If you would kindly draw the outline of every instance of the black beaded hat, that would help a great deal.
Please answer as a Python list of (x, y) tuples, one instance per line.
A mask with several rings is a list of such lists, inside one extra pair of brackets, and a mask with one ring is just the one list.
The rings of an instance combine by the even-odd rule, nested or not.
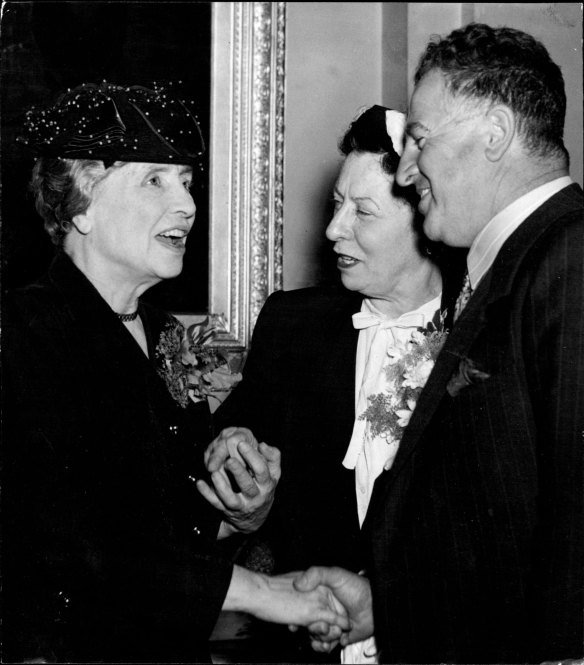
[(27, 112), (22, 135), (17, 139), (33, 150), (36, 156), (59, 158), (102, 160), (106, 168), (116, 161), (183, 164), (192, 165), (198, 164), (205, 147), (197, 120), (188, 107), (189, 102), (173, 95), (168, 88), (155, 84), (153, 89), (137, 86), (126, 87), (105, 82), (98, 84), (84, 84), (68, 90), (51, 107), (43, 109), (33, 108)]

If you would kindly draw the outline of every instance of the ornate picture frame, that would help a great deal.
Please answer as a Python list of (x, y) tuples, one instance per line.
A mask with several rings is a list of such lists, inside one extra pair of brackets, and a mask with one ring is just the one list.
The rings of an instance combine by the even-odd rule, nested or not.
[[(216, 344), (247, 349), (257, 316), (268, 295), (282, 286), (283, 160), (284, 144), (285, 2), (214, 2), (212, 17), (212, 79), (211, 110), (209, 316), (221, 329)], [(200, 317), (180, 314), (181, 320), (187, 324)]]

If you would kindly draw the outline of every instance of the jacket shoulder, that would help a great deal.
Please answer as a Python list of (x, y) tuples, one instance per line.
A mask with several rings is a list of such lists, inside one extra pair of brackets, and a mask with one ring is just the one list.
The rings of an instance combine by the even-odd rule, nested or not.
[(509, 293), (520, 274), (531, 274), (536, 267), (542, 265), (556, 254), (564, 253), (566, 262), (581, 261), (581, 257), (584, 234), (584, 226), (582, 222), (584, 200), (581, 188), (576, 183), (565, 188), (550, 198), (527, 218), (509, 237), (499, 252), (493, 264), (489, 299), (493, 301)]
[(278, 291), (271, 294), (264, 305), (264, 309), (282, 311), (293, 311), (297, 313), (304, 313), (316, 316), (320, 314), (327, 315), (334, 311), (347, 308), (358, 312), (363, 296), (357, 293), (346, 290), (342, 287), (332, 286), (328, 287), (310, 287), (286, 291)]
[(62, 323), (67, 314), (67, 307), (59, 293), (45, 277), (27, 286), (9, 290), (4, 293), (2, 299), (2, 317), (3, 327), (10, 327), (17, 326), (23, 328), (31, 328), (41, 324), (46, 325), (51, 322), (55, 324)]

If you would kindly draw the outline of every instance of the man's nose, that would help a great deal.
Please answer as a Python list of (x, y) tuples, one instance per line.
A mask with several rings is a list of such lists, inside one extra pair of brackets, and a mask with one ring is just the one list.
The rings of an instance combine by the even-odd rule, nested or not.
[(402, 187), (406, 187), (413, 184), (418, 173), (417, 162), (417, 158), (413, 152), (418, 149), (413, 146), (408, 146), (406, 142), (406, 146), (400, 160), (396, 174), (396, 182)]

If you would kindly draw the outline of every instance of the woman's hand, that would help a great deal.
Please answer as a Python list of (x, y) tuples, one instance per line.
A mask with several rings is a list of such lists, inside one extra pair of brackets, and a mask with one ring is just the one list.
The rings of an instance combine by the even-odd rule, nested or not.
[[(281, 476), (280, 457), (279, 450), (264, 443), (258, 444), (250, 429), (230, 427), (224, 430), (208, 447), (204, 455), (205, 465), (211, 476), (212, 487), (202, 479), (196, 482), (199, 491), (214, 507), (223, 513), (224, 519), (218, 537), (221, 538), (236, 532), (249, 533), (258, 529), (266, 519), (274, 499), (275, 488)], [(236, 485), (238, 489), (233, 489), (230, 475)]]

